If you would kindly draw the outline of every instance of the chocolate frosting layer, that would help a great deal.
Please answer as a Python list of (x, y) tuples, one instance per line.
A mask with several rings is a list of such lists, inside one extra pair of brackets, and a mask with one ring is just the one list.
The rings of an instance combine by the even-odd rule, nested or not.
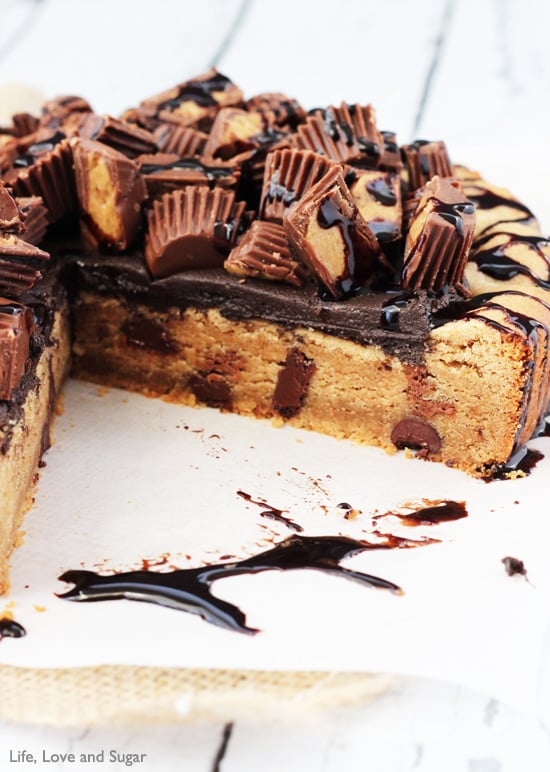
[(338, 302), (323, 298), (313, 283), (300, 288), (250, 278), (244, 279), (233, 276), (222, 269), (189, 270), (163, 279), (152, 280), (141, 255), (125, 256), (90, 255), (75, 257), (77, 281), (81, 288), (104, 294), (111, 294), (163, 310), (172, 305), (179, 307), (218, 308), (225, 317), (234, 320), (260, 319), (287, 327), (306, 327), (364, 344), (369, 343), (380, 345), (384, 350), (408, 363), (422, 363), (424, 355), (425, 343), (431, 327), (431, 314), (449, 302), (449, 296), (430, 298), (425, 292), (405, 293), (401, 290), (382, 292), (364, 292)]

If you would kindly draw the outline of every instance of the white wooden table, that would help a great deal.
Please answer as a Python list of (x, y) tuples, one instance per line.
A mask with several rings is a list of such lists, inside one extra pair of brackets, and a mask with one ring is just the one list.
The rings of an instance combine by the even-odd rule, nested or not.
[[(311, 107), (342, 100), (374, 103), (381, 128), (396, 130), (401, 143), (419, 137), (446, 140), (451, 151), (470, 145), (503, 146), (503, 151), (521, 154), (529, 147), (548, 152), (550, 141), (550, 4), (545, 0), (384, 0), (342, 0), (338, 3), (253, 0), (109, 0), (0, 0), (0, 118), (8, 83), (34, 84), (44, 98), (63, 93), (82, 93), (98, 112), (120, 113), (123, 108), (215, 65), (239, 84), (248, 96), (259, 91), (284, 91)], [(149, 771), (246, 772), (274, 770), (409, 772), (546, 772), (550, 767), (550, 728), (540, 718), (524, 715), (490, 697), (453, 685), (410, 678), (396, 680), (387, 692), (369, 704), (339, 709), (314, 722), (272, 723), (233, 721), (149, 727), (60, 730), (0, 723), (0, 770), (29, 769), (33, 766), (10, 760), (9, 749), (45, 754), (92, 752), (113, 748), (120, 752), (148, 754), (137, 768)], [(91, 769), (93, 764), (39, 762), (34, 769)], [(19, 90), (26, 99), (37, 100), (27, 89)], [(123, 769), (128, 767), (105, 763), (101, 768)]]

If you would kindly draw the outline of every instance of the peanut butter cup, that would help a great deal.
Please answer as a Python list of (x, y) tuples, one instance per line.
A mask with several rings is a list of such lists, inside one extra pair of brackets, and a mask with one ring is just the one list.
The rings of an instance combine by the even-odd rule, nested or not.
[(291, 149), (277, 149), (269, 153), (266, 159), (262, 191), (259, 208), (260, 218), (277, 222), (282, 222), (285, 212), (303, 196), (305, 192), (323, 177), (335, 165), (330, 160), (311, 151)]
[(202, 154), (208, 135), (190, 127), (181, 126), (176, 124), (162, 123), (154, 130), (153, 135), (156, 145), (158, 151), (162, 153), (171, 153), (176, 155), (180, 158), (189, 157), (196, 157)]
[(228, 78), (213, 68), (197, 77), (180, 84), (168, 90), (141, 102), (139, 109), (140, 118), (148, 128), (153, 128), (159, 123), (164, 121), (195, 127), (201, 130), (209, 130), (217, 112), (221, 107), (234, 106), (239, 106), (243, 104), (243, 95), (241, 90)]
[(151, 273), (156, 279), (187, 270), (222, 266), (237, 236), (239, 225), (245, 206), (243, 202), (236, 203), (234, 192), (218, 189), (212, 190), (204, 186), (189, 186), (164, 195), (160, 200), (156, 200), (148, 214), (148, 230), (145, 246), (145, 258)]
[(44, 137), (40, 136), (12, 161), (12, 168), (5, 176), (5, 180), (12, 186), (15, 194), (21, 197), (40, 196), (48, 210), (50, 221), (55, 222), (75, 211), (77, 203), (71, 143), (62, 132), (48, 134)]
[(83, 226), (91, 246), (124, 250), (133, 242), (137, 234), (141, 219), (141, 205), (146, 196), (146, 187), (137, 164), (121, 153), (100, 142), (80, 138), (72, 141), (74, 156), (77, 187)]
[(48, 226), (48, 212), (41, 197), (37, 196), (31, 196), (29, 197), (17, 197), (17, 203), (20, 213), (22, 225), (22, 231), (21, 235), (27, 243), (35, 245), (41, 243), (46, 234)]
[(409, 190), (413, 191), (424, 186), (430, 179), (436, 175), (443, 178), (452, 176), (453, 172), (445, 143), (441, 141), (416, 140), (413, 144), (402, 146), (402, 153), (408, 175)]
[(285, 282), (299, 287), (303, 285), (307, 275), (305, 267), (291, 256), (288, 240), (284, 229), (281, 224), (255, 220), (237, 245), (223, 265), (227, 271), (241, 277), (250, 277)]
[(134, 158), (139, 155), (154, 152), (156, 148), (156, 143), (152, 133), (140, 127), (106, 115), (102, 116), (92, 113), (87, 113), (80, 123), (78, 129), (79, 136), (101, 142), (117, 150), (130, 158)]
[(136, 160), (140, 173), (144, 180), (150, 197), (157, 198), (167, 192), (189, 185), (205, 185), (209, 187), (230, 188), (235, 188), (241, 176), (241, 168), (228, 163), (212, 161), (206, 162), (197, 157), (180, 157), (173, 153), (157, 153), (149, 155), (140, 156)]
[(475, 225), (475, 208), (473, 203), (465, 198), (452, 184), (436, 176), (425, 186), (423, 194), (411, 219), (409, 230), (407, 234), (401, 279), (402, 286), (409, 289), (425, 289), (439, 291), (446, 286), (461, 288), (466, 263), (473, 238)]
[(306, 119), (307, 113), (297, 100), (279, 92), (265, 92), (256, 95), (246, 101), (246, 109), (254, 112), (258, 112), (262, 114), (270, 125), (280, 127), (287, 127), (293, 130)]
[(10, 400), (14, 390), (18, 385), (25, 370), (26, 362), (29, 355), (30, 337), (34, 329), (34, 322), (32, 312), (24, 306), (12, 300), (0, 297), (0, 400)]
[(348, 296), (374, 278), (377, 270), (380, 248), (375, 236), (361, 215), (345, 183), (341, 167), (335, 166), (318, 182), (305, 195), (284, 217), (284, 226), (292, 246), (303, 261), (333, 297), (339, 299)]
[(0, 233), (9, 231), (17, 233), (21, 231), (23, 227), (21, 217), (20, 211), (15, 199), (7, 188), (0, 181)]
[(381, 244), (395, 241), (401, 237), (401, 227), (403, 216), (403, 211), (401, 197), (401, 180), (398, 173), (377, 170), (357, 169), (350, 167), (346, 174), (345, 179), (351, 194), (361, 214)]

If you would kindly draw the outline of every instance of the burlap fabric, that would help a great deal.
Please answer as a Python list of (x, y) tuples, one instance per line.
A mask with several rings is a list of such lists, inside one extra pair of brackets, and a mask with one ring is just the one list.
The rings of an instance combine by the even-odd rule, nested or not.
[(0, 670), (0, 719), (61, 727), (89, 725), (164, 722), (201, 719), (232, 720), (243, 718), (255, 720), (306, 720), (320, 716), (319, 712), (371, 699), (386, 689), (391, 680), (389, 676), (354, 673), (248, 671), (211, 669), (176, 669), (128, 666), (105, 666), (63, 669), (43, 669), (2, 666)]

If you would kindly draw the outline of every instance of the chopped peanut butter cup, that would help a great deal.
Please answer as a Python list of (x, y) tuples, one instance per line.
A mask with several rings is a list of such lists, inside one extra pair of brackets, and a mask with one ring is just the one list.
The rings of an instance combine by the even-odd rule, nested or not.
[(434, 141), (418, 140), (413, 143), (402, 147), (402, 153), (408, 175), (409, 190), (413, 191), (423, 186), (434, 176), (445, 177), (451, 177), (453, 173), (445, 143), (441, 141)]
[(158, 151), (164, 153), (172, 153), (181, 158), (185, 157), (200, 156), (203, 151), (208, 135), (190, 127), (181, 126), (177, 124), (162, 123), (154, 130), (153, 135)]
[(34, 330), (34, 321), (32, 312), (26, 307), (16, 302), (0, 297), (0, 400), (8, 400), (12, 398), (13, 392), (18, 385), (24, 372), (29, 354), (30, 338)]
[(299, 199), (335, 165), (328, 159), (310, 151), (286, 148), (274, 150), (267, 155), (266, 159), (262, 191), (259, 210), (259, 217), (276, 222), (282, 222), (286, 210)]
[(211, 162), (207, 163), (196, 157), (189, 157), (181, 158), (173, 153), (158, 153), (156, 154), (139, 156), (136, 160), (140, 173), (145, 181), (148, 193), (151, 198), (156, 198), (170, 191), (190, 185), (205, 185), (209, 187), (234, 188), (238, 183), (241, 172), (240, 168), (220, 162)]
[(154, 152), (157, 147), (152, 133), (136, 125), (106, 115), (102, 116), (90, 112), (82, 120), (78, 128), (79, 136), (101, 142), (117, 150), (130, 158), (134, 158), (139, 155)]
[(288, 127), (293, 130), (306, 119), (307, 115), (305, 110), (295, 99), (278, 92), (267, 92), (258, 94), (246, 101), (246, 109), (252, 112), (259, 112), (265, 117), (269, 125), (281, 127)]
[(296, 148), (303, 150), (309, 150), (337, 163), (348, 163), (360, 156), (360, 150), (356, 140), (351, 133), (346, 133), (340, 130), (331, 130), (331, 124), (319, 113), (311, 116), (302, 124), (298, 128), (296, 133), (293, 137), (293, 143)]
[(50, 256), (48, 252), (44, 251), (13, 234), (0, 234), (0, 294), (11, 297), (17, 298), (25, 291), (31, 288), (42, 276), (39, 267), (42, 262), (49, 260)]
[(21, 235), (27, 243), (35, 245), (40, 244), (46, 234), (48, 226), (48, 213), (41, 196), (32, 196), (28, 197), (17, 197), (16, 201), (19, 208), (22, 224), (22, 231)]
[(401, 197), (401, 181), (399, 173), (376, 170), (360, 169), (349, 167), (345, 180), (352, 196), (361, 214), (381, 244), (397, 240), (401, 237), (401, 227), (403, 212)]
[(23, 228), (20, 211), (15, 199), (7, 188), (0, 182), (0, 232), (20, 232)]
[(92, 108), (86, 100), (78, 96), (69, 95), (57, 97), (44, 103), (42, 107), (42, 115), (40, 119), (40, 126), (46, 127), (54, 130), (63, 126), (67, 120), (78, 114), (80, 119), (84, 113), (92, 112)]
[(385, 170), (390, 171), (401, 172), (403, 165), (399, 145), (398, 145), (395, 132), (389, 131), (382, 131), (381, 134), (383, 141), (382, 153), (380, 157), (379, 168)]
[(18, 261), (7, 260), (0, 256), (0, 294), (14, 298), (19, 298), (25, 292), (33, 287), (42, 276), (41, 272), (37, 268)]
[(288, 241), (284, 228), (281, 224), (255, 220), (242, 238), (238, 245), (234, 247), (229, 257), (224, 264), (226, 270), (238, 276), (258, 278), (288, 283), (297, 286), (303, 286), (307, 273), (303, 265), (291, 257)]
[(39, 125), (39, 122), (37, 118), (29, 113), (24, 112), (15, 114), (12, 117), (13, 133), (15, 137), (19, 137), (21, 138), (31, 134), (36, 131)]
[(475, 226), (475, 205), (450, 183), (436, 176), (425, 186), (423, 194), (412, 217), (406, 239), (401, 280), (402, 287), (410, 289), (424, 289), (438, 291), (447, 286), (461, 289), (465, 267), (473, 238)]
[(90, 243), (87, 245), (123, 250), (129, 247), (136, 237), (141, 218), (141, 205), (146, 197), (146, 188), (136, 163), (121, 153), (99, 142), (85, 139), (72, 140), (74, 154), (77, 190), (82, 214), (83, 231)]
[(10, 183), (16, 195), (21, 197), (40, 196), (48, 211), (50, 221), (55, 222), (76, 209), (76, 192), (74, 175), (72, 150), (70, 142), (63, 133), (58, 132), (43, 139), (42, 138), (27, 147), (24, 153), (15, 158), (11, 169), (4, 177)]
[(249, 112), (238, 108), (223, 108), (217, 113), (208, 138), (203, 151), (203, 156), (208, 159), (219, 159), (226, 160), (241, 154), (260, 149), (265, 149), (278, 142), (285, 136), (284, 132), (278, 130), (268, 125), (264, 116), (260, 113)]
[(381, 250), (375, 236), (361, 215), (344, 181), (342, 170), (337, 165), (318, 181), (285, 216), (284, 226), (290, 241), (298, 255), (334, 298), (339, 299), (352, 293), (374, 278), (378, 267)]
[(221, 107), (234, 106), (241, 106), (243, 102), (243, 95), (241, 90), (228, 78), (213, 68), (198, 77), (178, 85), (169, 90), (143, 101), (138, 108), (139, 119), (149, 127), (153, 127), (163, 121), (179, 123), (186, 126), (193, 126), (201, 130), (209, 130), (217, 112)]
[(13, 234), (4, 233), (0, 235), (0, 257), (4, 259), (8, 258), (16, 260), (49, 260), (49, 253), (27, 242)]
[(245, 206), (244, 202), (235, 202), (234, 192), (217, 188), (213, 190), (204, 186), (189, 186), (164, 195), (160, 200), (156, 200), (148, 214), (148, 230), (145, 247), (145, 258), (151, 274), (156, 278), (165, 277), (186, 270), (222, 266), (235, 241)]
[(309, 148), (329, 156), (333, 160), (371, 168), (377, 168), (383, 151), (384, 140), (376, 125), (375, 112), (371, 105), (364, 106), (356, 104), (349, 105), (342, 101), (341, 106), (331, 106), (323, 110), (316, 110), (304, 125), (303, 129), (298, 128), (297, 141), (299, 147), (303, 142), (310, 143)]

